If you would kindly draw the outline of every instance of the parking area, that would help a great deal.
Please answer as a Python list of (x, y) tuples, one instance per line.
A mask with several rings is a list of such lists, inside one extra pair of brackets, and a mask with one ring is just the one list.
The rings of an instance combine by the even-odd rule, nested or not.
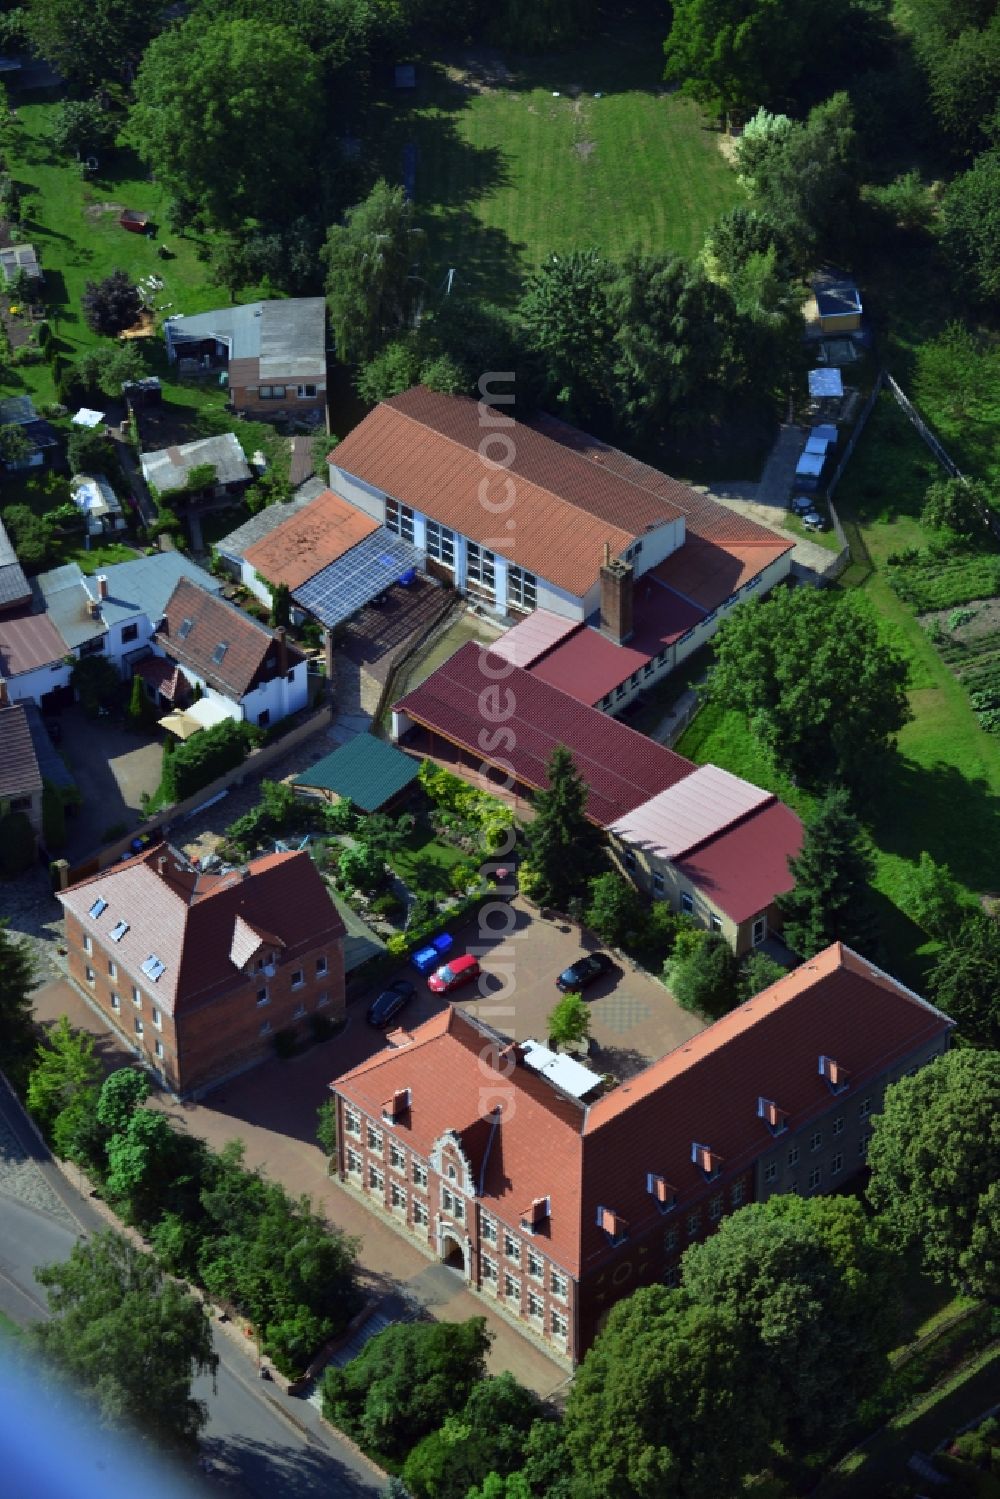
[(77, 704), (64, 710), (58, 717), (61, 735), (58, 747), (76, 782), (82, 798), (80, 807), (67, 820), (68, 843), (64, 853), (71, 863), (80, 860), (108, 841), (108, 830), (122, 825), (124, 832), (139, 824), (142, 793), (154, 794), (160, 782), (163, 750), (159, 740), (103, 719), (88, 720)]

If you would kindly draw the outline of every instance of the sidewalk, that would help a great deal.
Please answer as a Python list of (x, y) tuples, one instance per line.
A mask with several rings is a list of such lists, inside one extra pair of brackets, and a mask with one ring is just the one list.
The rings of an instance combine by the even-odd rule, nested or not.
[[(307, 1194), (329, 1222), (360, 1241), (359, 1264), (363, 1291), (379, 1300), (414, 1299), (431, 1315), (448, 1321), (483, 1315), (495, 1337), (488, 1364), (494, 1374), (507, 1370), (539, 1394), (547, 1396), (567, 1380), (567, 1370), (495, 1313), (488, 1301), (469, 1292), (456, 1272), (425, 1255), (327, 1175), (325, 1158), (314, 1141), (315, 1109), (325, 1096), (327, 1083), (349, 1063), (344, 1042), (367, 1043), (354, 1005), (348, 1031), (288, 1062), (272, 1061), (223, 1086), (201, 1103), (182, 1102), (157, 1094), (152, 1103), (216, 1150), (237, 1137), (244, 1143), (246, 1164), (267, 1174), (294, 1196)], [(106, 1068), (135, 1062), (71, 983), (58, 979), (35, 991), (36, 1017), (45, 1025), (65, 1013), (72, 1024), (99, 1038), (98, 1051)], [(359, 1035), (349, 1036), (355, 1024)]]

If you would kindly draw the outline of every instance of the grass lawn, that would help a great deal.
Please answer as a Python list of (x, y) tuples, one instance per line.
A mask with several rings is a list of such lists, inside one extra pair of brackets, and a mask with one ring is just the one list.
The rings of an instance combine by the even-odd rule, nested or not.
[(450, 871), (466, 858), (462, 851), (437, 839), (429, 828), (418, 823), (401, 848), (389, 856), (389, 862), (395, 872), (413, 894), (439, 891), (450, 891)]
[(418, 87), (411, 96), (388, 90), (374, 99), (364, 128), (380, 171), (393, 182), (404, 178), (404, 162), (412, 163), (419, 220), (429, 234), (425, 272), (434, 295), (451, 267), (462, 290), (496, 302), (513, 298), (522, 274), (549, 254), (594, 245), (615, 258), (632, 249), (696, 254), (712, 221), (739, 199), (739, 188), (718, 147), (719, 138), (692, 103), (664, 90), (661, 80), (664, 22), (622, 20), (608, 33), (576, 48), (541, 58), (496, 60), (455, 58), (453, 66), (429, 59), (418, 63)]
[[(872, 812), (868, 827), (876, 849), (876, 886), (882, 934), (891, 968), (901, 979), (920, 987), (933, 947), (897, 906), (900, 873), (926, 849), (937, 861), (947, 863), (968, 889), (979, 894), (1000, 892), (1000, 741), (979, 728), (965, 691), (935, 649), (911, 608), (892, 591), (879, 568), (889, 552), (926, 541), (918, 516), (926, 484), (936, 471), (932, 458), (888, 396), (872, 417), (835, 499), (845, 524), (857, 524), (874, 568), (852, 569), (845, 577), (876, 612), (885, 634), (911, 663), (910, 702), (914, 717), (899, 735), (899, 759)], [(675, 748), (695, 761), (711, 761), (775, 791), (802, 815), (808, 815), (813, 799), (781, 777), (739, 717), (710, 707), (700, 713)]]

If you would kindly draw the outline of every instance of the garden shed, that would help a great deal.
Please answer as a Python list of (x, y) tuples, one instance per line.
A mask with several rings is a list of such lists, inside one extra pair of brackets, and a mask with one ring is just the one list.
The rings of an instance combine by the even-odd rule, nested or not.
[(319, 795), (328, 801), (348, 800), (362, 812), (371, 813), (395, 807), (408, 797), (418, 776), (421, 762), (390, 744), (367, 734), (361, 734), (322, 759), (308, 770), (296, 776), (293, 783), (298, 790)]

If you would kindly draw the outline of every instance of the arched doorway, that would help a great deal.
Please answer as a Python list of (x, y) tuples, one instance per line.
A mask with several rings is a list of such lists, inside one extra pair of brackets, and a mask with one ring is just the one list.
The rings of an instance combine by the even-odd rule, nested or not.
[(465, 1276), (465, 1258), (463, 1246), (458, 1238), (450, 1234), (444, 1234), (441, 1240), (441, 1262), (446, 1266)]

